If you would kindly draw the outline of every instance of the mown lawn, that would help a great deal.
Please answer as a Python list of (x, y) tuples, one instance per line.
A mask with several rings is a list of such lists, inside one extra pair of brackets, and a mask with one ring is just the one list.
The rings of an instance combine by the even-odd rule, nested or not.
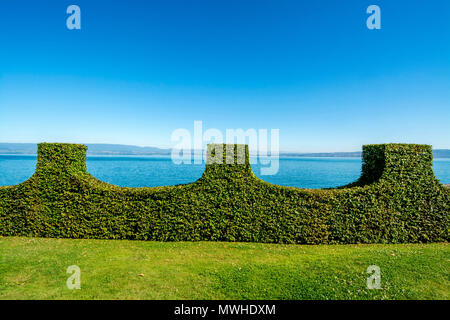
[[(185, 242), (169, 243), (134, 241), (46, 239), (36, 238), (0, 237), (0, 299), (450, 299), (450, 249), (448, 244), (404, 245), (287, 245), (244, 243)], [(368, 265), (378, 265), (381, 269), (381, 290), (369, 290), (366, 286)], [(65, 271), (69, 265), (78, 265), (81, 269), (81, 290), (68, 290), (66, 280), (70, 275)]]

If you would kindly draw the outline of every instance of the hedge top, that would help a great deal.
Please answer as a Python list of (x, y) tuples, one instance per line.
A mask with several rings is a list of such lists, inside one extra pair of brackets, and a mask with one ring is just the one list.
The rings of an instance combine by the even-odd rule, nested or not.
[[(391, 180), (396, 179), (407, 180), (406, 176), (414, 180), (422, 175), (435, 176), (432, 168), (433, 162), (432, 147), (428, 145), (392, 143), (388, 144), (378, 144), (364, 145), (362, 155), (362, 174), (358, 181), (350, 186), (371, 184), (381, 179)], [(241, 178), (244, 176), (256, 178), (250, 165), (248, 145), (240, 144), (209, 144), (207, 149), (206, 166), (202, 179), (233, 177)], [(38, 148), (38, 153), (36, 173), (55, 174), (62, 172), (77, 174), (88, 174), (86, 164), (86, 156), (87, 146), (80, 144), (56, 143), (39, 143)]]
[(317, 190), (279, 186), (262, 181), (253, 174), (250, 164), (248, 145), (213, 144), (208, 146), (206, 167), (202, 177), (193, 183), (183, 185), (145, 188), (130, 188), (114, 186), (100, 181), (89, 174), (86, 168), (86, 147), (82, 145), (41, 143), (38, 148), (38, 161), (35, 173), (30, 179), (16, 186), (0, 187), (0, 235), (77, 238), (132, 239), (168, 241), (189, 241), (198, 240), (291, 243), (401, 243), (450, 241), (450, 191), (435, 178), (432, 168), (432, 148), (426, 145), (397, 144), (367, 145), (363, 147), (362, 174), (358, 181), (342, 188)]
[(44, 173), (49, 174), (52, 172), (56, 173), (57, 172), (62, 171), (74, 173), (87, 173), (86, 160), (86, 156), (87, 146), (79, 144), (57, 143), (39, 143), (37, 153), (38, 155), (37, 160), (36, 173)]

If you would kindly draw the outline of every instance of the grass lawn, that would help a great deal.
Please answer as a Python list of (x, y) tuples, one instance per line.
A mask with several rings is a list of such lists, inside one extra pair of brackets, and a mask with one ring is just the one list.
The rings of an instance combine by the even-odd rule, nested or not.
[[(183, 242), (171, 243), (113, 240), (83, 240), (0, 237), (0, 299), (450, 299), (450, 248), (448, 244), (404, 245), (293, 245), (210, 242)], [(381, 269), (381, 290), (370, 290), (366, 288), (367, 270), (368, 265), (378, 265)], [(69, 290), (66, 286), (66, 280), (70, 275), (65, 271), (69, 265), (78, 265), (81, 269), (81, 290)]]

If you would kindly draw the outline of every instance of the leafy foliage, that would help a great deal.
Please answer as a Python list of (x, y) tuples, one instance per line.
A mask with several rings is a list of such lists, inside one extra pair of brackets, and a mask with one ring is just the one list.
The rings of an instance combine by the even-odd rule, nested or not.
[[(35, 175), (20, 185), (0, 188), (0, 235), (70, 238), (130, 239), (169, 241), (189, 240), (238, 241), (317, 244), (322, 243), (404, 243), (449, 241), (450, 191), (435, 178), (432, 168), (432, 150), (430, 146), (405, 144), (368, 145), (363, 147), (363, 162), (361, 179), (351, 185), (336, 189), (312, 190), (278, 186), (260, 180), (253, 174), (249, 161), (247, 145), (210, 145), (208, 151), (208, 163), (202, 177), (192, 184), (149, 188), (124, 188), (101, 182), (90, 175), (86, 168), (86, 147), (82, 145), (41, 143), (38, 147), (38, 162)], [(225, 150), (234, 150), (232, 157)], [(220, 161), (222, 152), (224, 161)]]

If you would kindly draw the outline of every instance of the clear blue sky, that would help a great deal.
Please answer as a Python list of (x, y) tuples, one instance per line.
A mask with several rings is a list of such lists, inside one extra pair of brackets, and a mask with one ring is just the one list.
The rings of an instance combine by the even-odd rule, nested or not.
[[(122, 1), (74, 0), (36, 1), (2, 0), (0, 4), (0, 142), (52, 142), (117, 143), (153, 146), (171, 146), (170, 135), (177, 128), (192, 129), (194, 120), (202, 120), (205, 128), (280, 129), (280, 149), (292, 151), (358, 151), (362, 144), (390, 142), (428, 143), (437, 148), (450, 148), (450, 1), (385, 1), (373, 0), (297, 1), (199, 0)], [(81, 30), (67, 30), (66, 25), (66, 7), (75, 3), (81, 7)], [(381, 30), (369, 30), (366, 26), (366, 9), (372, 3), (381, 7)]]

